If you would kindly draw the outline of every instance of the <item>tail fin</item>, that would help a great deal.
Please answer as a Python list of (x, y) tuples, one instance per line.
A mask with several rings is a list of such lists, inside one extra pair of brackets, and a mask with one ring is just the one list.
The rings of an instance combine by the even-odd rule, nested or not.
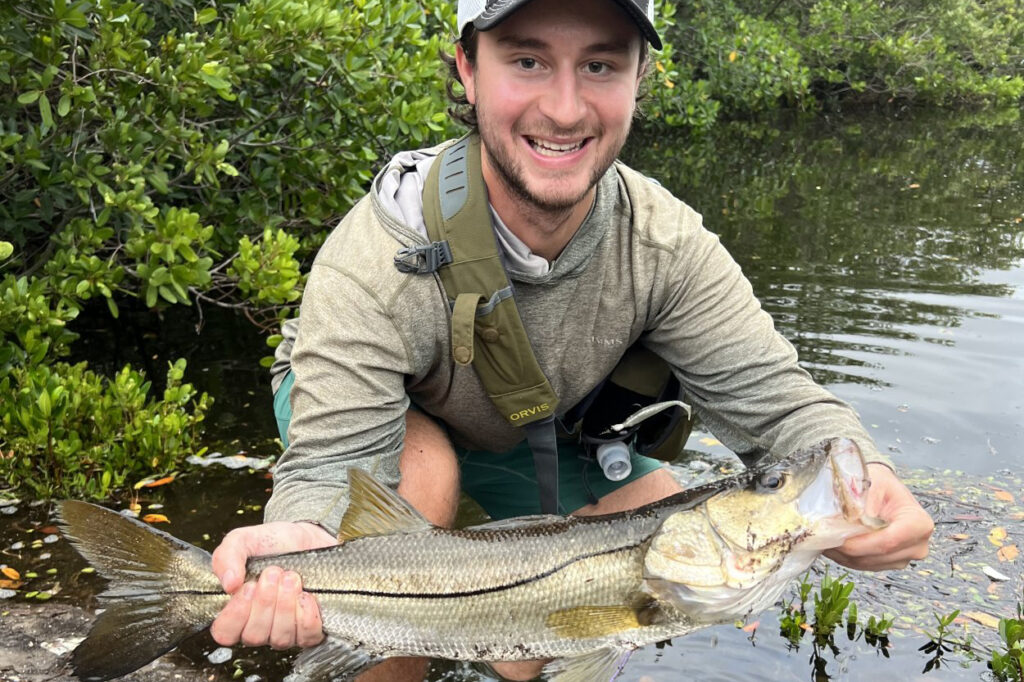
[(211, 554), (140, 522), (99, 506), (79, 501), (63, 501), (58, 508), (59, 522), (64, 534), (78, 550), (111, 583), (101, 597), (106, 608), (97, 618), (88, 636), (73, 652), (71, 662), (77, 677), (83, 681), (98, 682), (130, 673), (172, 649), (187, 637), (207, 627), (228, 598), (211, 570)]

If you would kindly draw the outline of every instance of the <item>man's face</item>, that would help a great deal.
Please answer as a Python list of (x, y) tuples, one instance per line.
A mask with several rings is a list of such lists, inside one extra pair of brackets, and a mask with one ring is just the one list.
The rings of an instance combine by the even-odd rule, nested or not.
[(492, 199), (495, 191), (547, 211), (568, 210), (591, 198), (590, 191), (617, 156), (627, 139), (639, 84), (640, 32), (628, 16), (611, 0), (534, 0), (493, 29), (479, 33), (475, 66), (469, 63), (460, 47), (456, 58), (469, 102), (475, 105), (483, 149), (483, 171)]

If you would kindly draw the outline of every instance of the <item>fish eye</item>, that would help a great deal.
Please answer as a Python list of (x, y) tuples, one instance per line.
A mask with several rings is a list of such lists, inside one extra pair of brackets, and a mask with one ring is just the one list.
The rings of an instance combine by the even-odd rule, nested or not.
[(758, 487), (763, 490), (772, 492), (780, 490), (785, 484), (787, 478), (785, 472), (771, 472), (771, 471), (762, 475), (758, 481)]

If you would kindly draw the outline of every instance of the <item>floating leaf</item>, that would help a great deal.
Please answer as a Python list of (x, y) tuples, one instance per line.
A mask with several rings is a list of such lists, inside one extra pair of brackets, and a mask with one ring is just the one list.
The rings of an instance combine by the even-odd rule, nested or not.
[(759, 626), (760, 622), (759, 621), (755, 621), (748, 624), (741, 628), (745, 632), (751, 633), (756, 630)]
[(142, 516), (142, 520), (148, 523), (170, 523), (169, 519), (165, 515), (161, 514), (147, 514)]
[(137, 490), (145, 487), (150, 488), (165, 485), (175, 480), (176, 474), (171, 474), (170, 476), (158, 477), (153, 476), (145, 478), (133, 485), (133, 488)]
[(997, 553), (998, 560), (1005, 562), (1014, 560), (1019, 555), (1019, 551), (1016, 545), (1010, 544), (1012, 545), (1006, 545), (1000, 548)]
[(994, 629), (998, 628), (999, 622), (999, 618), (983, 612), (972, 611), (970, 612), (964, 612), (962, 615), (981, 624)]
[(1004, 527), (994, 527), (989, 533), (988, 538), (991, 543), (998, 547), (1002, 546), (1004, 541), (1007, 537), (1007, 533)]
[(994, 497), (998, 500), (1012, 503), (1015, 501), (1014, 496), (1010, 493), (1004, 490), (998, 490), (994, 493)]
[(962, 533), (958, 533), (950, 536), (953, 540), (961, 541), (970, 539), (970, 535)]
[(7, 566), (3, 566), (5, 567), (0, 568), (0, 573), (12, 580), (19, 580), (21, 576), (19, 572), (15, 569)]
[(0, 589), (16, 589), (24, 584), (24, 582), (19, 580), (12, 580), (0, 579)]
[(714, 438), (709, 437), (705, 437), (700, 439), (700, 443), (707, 446), (714, 446), (721, 445), (720, 441)]
[(1009, 581), (1010, 577), (986, 565), (981, 568), (982, 572), (988, 577), (992, 580), (999, 581)]

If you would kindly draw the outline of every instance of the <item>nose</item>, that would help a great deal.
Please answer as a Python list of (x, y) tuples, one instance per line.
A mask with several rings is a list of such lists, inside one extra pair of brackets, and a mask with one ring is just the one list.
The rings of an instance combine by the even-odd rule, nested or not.
[(571, 129), (578, 125), (586, 117), (587, 105), (582, 83), (573, 69), (561, 69), (548, 83), (544, 93), (540, 99), (539, 108), (541, 113), (562, 129)]

